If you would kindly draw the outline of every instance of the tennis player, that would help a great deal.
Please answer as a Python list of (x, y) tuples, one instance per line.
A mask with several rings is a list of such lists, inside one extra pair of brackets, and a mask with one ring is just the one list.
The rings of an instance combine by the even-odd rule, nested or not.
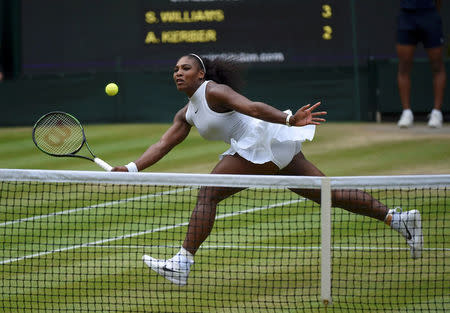
[(442, 19), (438, 11), (442, 5), (442, 0), (401, 0), (400, 5), (401, 9), (397, 21), (397, 43), (396, 48), (399, 60), (397, 77), (399, 92), (402, 108), (402, 113), (398, 123), (398, 127), (405, 128), (413, 126), (414, 115), (411, 106), (411, 73), (413, 65), (414, 54), (418, 43), (422, 42), (430, 62), (432, 73), (434, 100), (434, 105), (428, 121), (428, 126), (434, 128), (438, 128), (442, 127), (443, 121), (442, 106), (444, 99), (444, 92), (446, 84), (446, 76), (443, 53), (444, 49), (444, 38), (442, 26)]
[[(318, 168), (306, 159), (301, 150), (303, 140), (313, 140), (316, 125), (325, 121), (326, 112), (316, 110), (321, 103), (303, 106), (293, 114), (289, 111), (283, 112), (265, 103), (252, 101), (238, 93), (242, 80), (235, 62), (222, 59), (203, 59), (197, 55), (191, 54), (180, 58), (174, 68), (173, 76), (177, 89), (188, 96), (189, 102), (175, 115), (172, 126), (166, 131), (158, 142), (152, 145), (135, 161), (123, 166), (114, 167), (112, 171), (125, 171), (136, 172), (154, 164), (186, 138), (192, 126), (196, 127), (201, 135), (208, 140), (222, 140), (230, 144), (230, 148), (220, 156), (220, 160), (213, 170), (211, 174), (250, 174), (314, 176), (325, 176)], [(199, 191), (197, 202), (192, 214), (184, 242), (179, 252), (169, 260), (160, 260), (144, 255), (142, 260), (152, 269), (177, 285), (185, 285), (196, 253), (213, 228), (217, 203), (243, 189), (236, 188), (202, 187)], [(332, 194), (332, 205), (352, 212), (384, 221), (406, 238), (413, 257), (419, 257), (422, 249), (422, 236), (420, 215), (418, 211), (400, 212), (391, 210), (362, 190), (335, 190)], [(320, 204), (320, 190), (302, 189), (290, 189), (296, 193)]]

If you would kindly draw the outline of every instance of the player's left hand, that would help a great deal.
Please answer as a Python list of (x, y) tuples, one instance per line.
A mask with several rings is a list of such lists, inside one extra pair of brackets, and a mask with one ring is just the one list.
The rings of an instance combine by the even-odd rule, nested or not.
[(291, 126), (295, 126), (316, 125), (320, 125), (321, 122), (325, 122), (326, 120), (319, 116), (323, 116), (327, 114), (327, 111), (313, 112), (321, 103), (322, 102), (318, 102), (312, 106), (309, 104), (302, 107), (293, 115), (291, 123)]

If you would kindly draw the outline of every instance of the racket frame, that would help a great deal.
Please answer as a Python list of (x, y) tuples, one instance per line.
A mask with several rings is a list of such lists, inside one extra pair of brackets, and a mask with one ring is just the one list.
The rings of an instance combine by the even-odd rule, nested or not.
[[(47, 113), (40, 117), (33, 127), (32, 134), (32, 139), (37, 148), (41, 151), (51, 156), (58, 157), (76, 157), (86, 159), (91, 161), (95, 163), (107, 171), (111, 171), (112, 167), (109, 164), (97, 157), (95, 155), (91, 149), (87, 141), (83, 126), (77, 118), (70, 114), (66, 112), (60, 111), (53, 111)], [(46, 118), (50, 115), (54, 115), (56, 114), (62, 114), (68, 116), (75, 121), (78, 127), (80, 127), (81, 133), (83, 138), (79, 147), (73, 151), (69, 153), (65, 154), (57, 154), (46, 151), (40, 147), (35, 138), (35, 132), (36, 128), (42, 120)], [(92, 156), (92, 158), (87, 156), (81, 155), (76, 154), (82, 149), (83, 145), (85, 145), (87, 149)]]

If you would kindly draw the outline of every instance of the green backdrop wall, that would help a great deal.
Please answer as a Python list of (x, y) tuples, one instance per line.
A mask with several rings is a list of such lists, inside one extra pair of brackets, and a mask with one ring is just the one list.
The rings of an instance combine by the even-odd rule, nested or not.
[[(187, 98), (176, 90), (170, 72), (105, 72), (101, 73), (87, 73), (62, 76), (41, 76), (37, 78), (8, 80), (0, 84), (0, 101), (1, 107), (0, 126), (32, 125), (36, 119), (46, 112), (54, 110), (66, 111), (75, 115), (85, 123), (125, 122), (170, 122), (177, 111), (188, 102)], [(294, 110), (304, 104), (322, 101), (324, 109), (328, 111), (328, 121), (375, 121), (377, 109), (386, 118), (398, 115), (401, 109), (399, 102), (396, 80), (397, 60), (375, 61), (369, 65), (359, 68), (359, 78), (360, 98), (358, 102), (355, 98), (354, 86), (355, 84), (353, 67), (290, 68), (281, 70), (255, 69), (248, 70), (246, 74), (247, 85), (242, 93), (251, 99), (263, 101), (281, 109), (289, 108)], [(417, 60), (414, 65), (412, 103), (415, 112), (427, 114), (431, 109), (432, 100), (431, 72), (427, 60)], [(110, 97), (105, 94), (104, 88), (109, 81), (117, 82), (120, 90), (118, 96)], [(444, 114), (450, 113), (449, 88), (445, 96)], [(447, 73), (450, 73), (450, 62), (446, 62)]]
[[(0, 85), (0, 101), (2, 108), (0, 119), (0, 125), (29, 125), (41, 115), (52, 110), (67, 111), (79, 117), (81, 121), (98, 123), (111, 122), (170, 122), (177, 111), (187, 103), (187, 97), (177, 91), (173, 82), (170, 72), (130, 72), (112, 73), (79, 74), (60, 77), (44, 77), (7, 81)], [(323, 101), (323, 107), (329, 111), (330, 118), (338, 120), (357, 120), (362, 118), (353, 107), (353, 73), (351, 68), (310, 68), (306, 69), (295, 69), (273, 70), (259, 69), (249, 70), (246, 74), (247, 85), (242, 93), (253, 100), (263, 101), (281, 109), (290, 108), (294, 110), (302, 105), (318, 101)], [(112, 80), (119, 85), (119, 95), (112, 97), (107, 96), (104, 91), (105, 85)], [(365, 89), (364, 76), (360, 83)]]

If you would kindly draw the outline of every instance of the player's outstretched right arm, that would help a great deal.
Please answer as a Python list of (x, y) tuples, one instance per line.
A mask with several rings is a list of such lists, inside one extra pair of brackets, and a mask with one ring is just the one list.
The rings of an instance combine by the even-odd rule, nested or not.
[[(185, 117), (187, 109), (187, 104), (184, 108), (178, 111), (174, 118), (173, 123), (169, 129), (165, 132), (158, 142), (152, 145), (134, 162), (139, 172), (159, 161), (163, 157), (174, 147), (183, 141), (188, 135), (192, 126), (187, 122)], [(128, 171), (127, 167), (123, 166), (117, 166), (112, 169), (112, 171)]]

